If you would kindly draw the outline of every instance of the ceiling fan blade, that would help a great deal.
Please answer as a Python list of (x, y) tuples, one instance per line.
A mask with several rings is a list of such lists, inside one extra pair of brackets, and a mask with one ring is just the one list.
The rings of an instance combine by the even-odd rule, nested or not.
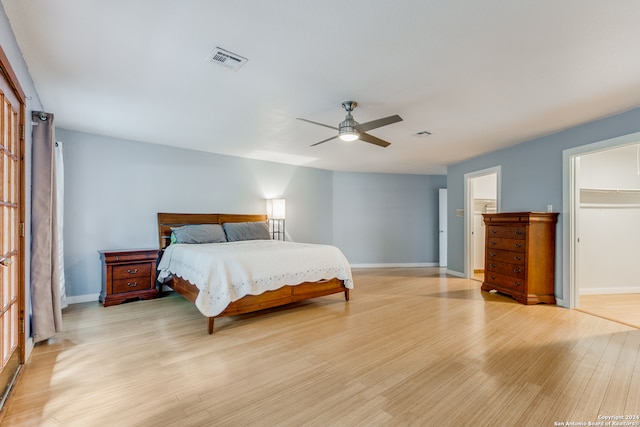
[(336, 130), (338, 130), (338, 128), (333, 126), (327, 125), (322, 123), (316, 122), (302, 118), (296, 118), (299, 120), (325, 127)]
[(375, 120), (361, 124), (357, 127), (359, 131), (364, 132), (377, 128), (395, 123), (404, 120), (398, 115), (395, 115)]
[(338, 138), (338, 135), (332, 137), (321, 141), (313, 144), (310, 146), (312, 147), (323, 143)]
[(360, 134), (359, 139), (363, 141), (383, 147), (387, 147), (391, 144), (388, 142), (371, 135), (364, 132)]

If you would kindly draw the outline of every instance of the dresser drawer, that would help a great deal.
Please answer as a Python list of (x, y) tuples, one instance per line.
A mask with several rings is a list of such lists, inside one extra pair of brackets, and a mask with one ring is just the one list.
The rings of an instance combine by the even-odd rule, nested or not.
[(524, 239), (525, 239), (526, 235), (526, 228), (521, 226), (488, 226), (487, 231), (487, 236), (490, 238), (496, 237), (497, 238)]
[(515, 264), (503, 263), (505, 262), (488, 261), (486, 267), (487, 271), (492, 272), (498, 273), (518, 278), (525, 278), (525, 269), (523, 265)]
[(524, 293), (525, 283), (524, 279), (493, 272), (485, 272), (485, 281), (491, 284), (494, 284), (502, 288), (508, 289), (511, 292)]
[(487, 247), (489, 250), (494, 249), (501, 249), (510, 251), (525, 252), (525, 241), (516, 239), (500, 238), (487, 237)]
[(122, 279), (142, 277), (150, 277), (151, 271), (151, 265), (148, 261), (147, 263), (129, 264), (113, 266), (113, 277), (115, 280)]
[(112, 291), (114, 294), (121, 293), (137, 291), (142, 290), (147, 290), (151, 289), (151, 281), (149, 277), (133, 277), (126, 279), (119, 279), (113, 280), (113, 286)]
[(488, 263), (494, 261), (510, 263), (515, 264), (524, 265), (526, 256), (526, 253), (510, 251), (493, 249), (489, 248), (488, 252), (486, 253), (487, 261)]

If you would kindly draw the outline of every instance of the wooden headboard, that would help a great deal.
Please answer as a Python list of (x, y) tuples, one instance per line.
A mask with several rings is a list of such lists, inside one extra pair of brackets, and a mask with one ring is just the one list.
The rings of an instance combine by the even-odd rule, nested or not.
[(158, 230), (160, 249), (163, 249), (169, 246), (171, 237), (171, 227), (178, 227), (191, 224), (221, 224), (229, 222), (254, 222), (267, 220), (267, 214), (210, 214), (178, 213), (157, 213)]

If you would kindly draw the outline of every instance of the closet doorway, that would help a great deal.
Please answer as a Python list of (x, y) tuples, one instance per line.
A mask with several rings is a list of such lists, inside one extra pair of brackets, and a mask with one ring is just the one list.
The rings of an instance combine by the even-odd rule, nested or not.
[(574, 159), (575, 195), (576, 199), (574, 217), (576, 234), (575, 283), (577, 290), (575, 307), (583, 311), (640, 328), (640, 278), (636, 256), (640, 251), (640, 143), (623, 145), (582, 154)]
[(465, 264), (467, 278), (480, 281), (484, 280), (484, 265), (485, 255), (484, 251), (485, 229), (482, 214), (499, 212), (500, 166), (465, 174)]

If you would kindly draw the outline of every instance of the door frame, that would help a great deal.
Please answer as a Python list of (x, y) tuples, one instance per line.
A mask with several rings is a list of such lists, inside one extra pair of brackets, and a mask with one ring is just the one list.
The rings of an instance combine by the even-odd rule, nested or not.
[(501, 213), (501, 165), (496, 166), (464, 174), (464, 192), (465, 196), (464, 209), (464, 255), (465, 277), (469, 279), (473, 277), (474, 265), (474, 253), (471, 234), (473, 231), (473, 208), (474, 198), (473, 180), (488, 175), (496, 174), (496, 211)]
[(579, 157), (583, 155), (626, 145), (636, 144), (640, 142), (640, 132), (633, 133), (596, 142), (569, 149), (563, 150), (563, 188), (562, 243), (563, 252), (562, 259), (568, 261), (563, 262), (562, 274), (563, 292), (563, 299), (557, 304), (569, 308), (579, 308), (579, 287), (578, 283), (579, 275), (577, 268), (578, 264), (579, 248), (578, 242), (579, 236), (579, 225), (578, 221), (579, 205)]
[[(18, 326), (18, 347), (17, 352), (19, 365), (9, 385), (15, 384), (15, 380), (26, 360), (26, 312), (25, 308), (26, 296), (25, 276), (26, 266), (25, 224), (26, 212), (26, 182), (25, 151), (26, 96), (12, 67), (9, 60), (1, 45), (0, 48), (0, 71), (18, 99), (19, 104), (18, 131), (19, 158), (18, 163), (19, 170), (18, 201), (19, 205), (18, 212), (18, 275)], [(6, 394), (0, 397), (2, 406), (6, 398)]]

